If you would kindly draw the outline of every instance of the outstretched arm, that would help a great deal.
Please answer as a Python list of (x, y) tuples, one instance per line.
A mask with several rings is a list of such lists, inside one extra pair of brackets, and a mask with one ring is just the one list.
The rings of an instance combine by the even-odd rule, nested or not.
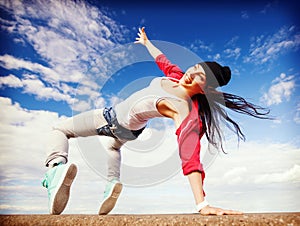
[(139, 28), (139, 32), (135, 42), (133, 43), (140, 44), (141, 44), (145, 46), (153, 58), (156, 59), (156, 57), (162, 54), (162, 53), (159, 49), (155, 47), (147, 37), (144, 26), (143, 28)]
[(242, 214), (242, 212), (232, 210), (228, 210), (210, 206), (209, 204), (205, 202), (204, 196), (203, 193), (202, 182), (201, 173), (199, 172), (193, 172), (187, 175), (189, 180), (194, 197), (197, 205), (200, 209), (197, 210), (203, 215), (231, 215)]
[(167, 77), (172, 78), (176, 80), (180, 80), (184, 73), (182, 71), (177, 65), (171, 63), (163, 53), (156, 47), (155, 47), (147, 37), (144, 27), (143, 28), (139, 28), (139, 32), (135, 42), (133, 43), (141, 44), (145, 46), (150, 54), (154, 59), (158, 66), (163, 72)]

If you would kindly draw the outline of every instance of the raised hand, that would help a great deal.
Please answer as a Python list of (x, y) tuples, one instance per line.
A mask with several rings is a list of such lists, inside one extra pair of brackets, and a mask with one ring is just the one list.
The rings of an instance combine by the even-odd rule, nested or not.
[(145, 30), (145, 28), (143, 27), (141, 28), (139, 28), (139, 30), (138, 37), (137, 37), (135, 42), (133, 43), (139, 44), (146, 45), (146, 44), (148, 40)]

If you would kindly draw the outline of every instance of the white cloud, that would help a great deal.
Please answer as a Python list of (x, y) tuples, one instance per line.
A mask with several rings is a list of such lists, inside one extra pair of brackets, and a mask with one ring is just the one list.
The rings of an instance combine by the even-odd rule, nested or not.
[[(11, 19), (5, 18), (1, 18), (1, 29), (6, 30), (14, 39), (20, 48), (27, 48), (29, 44), (34, 50), (34, 55), (29, 55), (24, 59), (7, 54), (0, 56), (0, 63), (2, 67), (8, 70), (18, 70), (18, 78), (10, 76), (1, 79), (1, 87), (7, 86), (19, 88), (22, 84), (25, 92), (32, 94), (41, 99), (52, 99), (58, 101), (65, 100), (69, 105), (73, 104), (75, 108), (80, 109), (87, 110), (83, 104), (82, 96), (85, 95), (85, 100), (91, 99), (99, 104), (98, 98), (102, 95), (97, 93), (102, 85), (101, 82), (109, 77), (111, 68), (107, 66), (107, 57), (102, 57), (121, 43), (126, 41), (125, 37), (129, 30), (107, 16), (97, 8), (84, 1), (51, 1), (37, 0), (32, 2), (22, 1), (1, 1), (0, 4), (2, 9), (7, 11), (11, 15)], [(119, 64), (120, 59), (115, 52), (109, 59), (111, 64), (113, 64), (112, 60), (116, 57)], [(35, 80), (29, 80), (26, 77), (28, 71), (35, 76)], [(76, 94), (81, 96), (78, 101), (70, 96)], [(81, 85), (79, 89), (72, 88), (77, 84)], [(90, 104), (85, 106), (86, 107), (92, 106)], [(40, 57), (35, 60), (36, 56)], [(40, 89), (39, 93), (36, 89)], [(77, 102), (79, 106), (75, 106)]]
[[(60, 76), (56, 72), (51, 69), (37, 63), (34, 63), (20, 59), (14, 57), (9, 55), (5, 55), (0, 57), (0, 65), (8, 69), (24, 69), (33, 73), (34, 74), (23, 73), (22, 78), (19, 78), (13, 75), (4, 76), (0, 78), (0, 86), (4, 87), (5, 86), (16, 88), (22, 88), (24, 93), (33, 94), (39, 99), (46, 100), (52, 99), (58, 101), (66, 101), (69, 105), (77, 101), (70, 95), (75, 93), (66, 93), (67, 88), (67, 84), (60, 82)], [(39, 73), (40, 76), (36, 75), (36, 73)], [(64, 89), (60, 88), (61, 85)], [(48, 84), (48, 86), (45, 85)], [(68, 89), (71, 90), (71, 88)]]
[(239, 36), (235, 36), (231, 38), (225, 45), (225, 47), (235, 47), (237, 45), (237, 41), (241, 38)]
[(284, 183), (300, 183), (300, 148), (291, 144), (277, 144), (249, 142), (239, 144), (241, 145), (237, 151), (231, 143), (227, 149), (232, 151), (225, 155), (219, 156), (208, 170), (208, 174), (211, 178), (207, 181), (210, 185), (217, 186), (226, 184), (230, 185), (234, 184), (239, 186), (253, 184)]
[(228, 184), (238, 184), (242, 182), (243, 182), (244, 175), (248, 173), (248, 171), (246, 167), (236, 167), (226, 172), (225, 173), (223, 176), (224, 180), (226, 180)]
[(212, 50), (212, 44), (209, 45), (204, 42), (201, 40), (195, 40), (195, 41), (188, 46), (188, 47), (191, 51), (196, 52), (196, 53), (200, 51), (211, 52)]
[[(46, 133), (51, 127), (51, 122), (54, 122), (58, 120), (58, 114), (44, 111), (33, 111), (21, 108), (18, 103), (12, 103), (11, 99), (0, 97), (0, 104), (1, 113), (0, 126), (0, 139), (1, 149), (0, 153), (1, 163), (1, 187), (0, 192), (2, 198), (6, 193), (10, 194), (10, 186), (15, 185), (17, 190), (21, 186), (27, 187), (23, 192), (24, 196), (23, 199), (28, 201), (32, 195), (27, 195), (38, 190), (31, 188), (32, 184), (40, 184), (40, 178), (44, 170), (43, 163), (45, 156), (46, 156), (44, 147), (47, 139)], [(22, 193), (20, 192), (16, 192), (16, 198), (17, 200)], [(11, 199), (9, 203), (0, 202), (4, 205), (7, 204), (13, 204)], [(24, 200), (22, 204), (27, 203)], [(15, 181), (19, 181), (16, 185)]]
[(282, 73), (279, 77), (275, 78), (272, 82), (273, 83), (271, 87), (269, 88), (268, 92), (264, 93), (261, 99), (261, 101), (265, 102), (268, 106), (272, 105), (276, 105), (282, 103), (284, 99), (288, 101), (289, 100), (292, 93), (295, 88), (295, 83), (294, 76), (287, 76), (286, 74)]
[(263, 64), (268, 62), (272, 62), (273, 60), (278, 58), (278, 56), (287, 52), (288, 51), (298, 51), (300, 44), (300, 36), (297, 31), (295, 25), (290, 27), (283, 27), (276, 33), (272, 35), (266, 36), (262, 35), (257, 37), (253, 37), (250, 47), (249, 55), (244, 58), (244, 62), (251, 62), (257, 64)]
[(300, 124), (300, 102), (297, 106), (294, 118), (294, 122), (297, 124)]
[(242, 11), (241, 14), (242, 19), (246, 19), (245, 20), (249, 19), (249, 16), (247, 11)]
[(241, 48), (235, 47), (237, 48), (231, 49), (228, 48), (224, 50), (225, 56), (226, 57), (230, 58), (234, 58), (236, 60), (240, 57), (241, 53)]
[(36, 79), (25, 79), (24, 81), (23, 79), (24, 91), (25, 93), (34, 94), (35, 94), (38, 99), (49, 100), (47, 99), (52, 99), (58, 101), (65, 101), (70, 104), (71, 104), (76, 100), (69, 95), (61, 93), (57, 88), (50, 87), (46, 87), (44, 83), (40, 80)]
[[(174, 151), (177, 152), (176, 138), (175, 133), (173, 128), (167, 128), (163, 130), (158, 130), (154, 128), (149, 128), (149, 125), (138, 139), (134, 141), (129, 144), (124, 146), (123, 157), (124, 164), (136, 167), (146, 167), (158, 165), (164, 162), (174, 154)], [(141, 148), (141, 142), (143, 145), (143, 150), (139, 151)], [(158, 143), (154, 143), (154, 141), (159, 141)], [(159, 156), (159, 158), (156, 157)]]
[(124, 99), (121, 98), (117, 96), (114, 95), (110, 97), (110, 106), (114, 106), (124, 100)]
[(270, 2), (272, 3), (267, 3), (264, 7), (260, 12), (260, 13), (265, 14), (276, 4), (278, 3), (276, 2)]
[(221, 54), (219, 53), (217, 53), (213, 55), (208, 55), (208, 58), (214, 61), (216, 61), (220, 62), (221, 56)]
[[(59, 74), (52, 69), (44, 66), (40, 64), (28, 61), (22, 59), (16, 58), (13, 56), (5, 54), (6, 55), (0, 56), (0, 65), (5, 68), (9, 70), (16, 69), (14, 70), (19, 70), (24, 69), (33, 72), (41, 74), (43, 76), (44, 80), (50, 83), (57, 83), (60, 79), (60, 78)], [(64, 81), (63, 78), (62, 81)]]
[(23, 86), (22, 82), (19, 78), (14, 75), (10, 74), (10, 75), (2, 77), (0, 77), (0, 87), (5, 86), (16, 88), (21, 87)]
[(254, 182), (257, 183), (261, 184), (262, 183), (266, 184), (271, 183), (283, 183), (294, 182), (292, 183), (300, 182), (300, 165), (294, 164), (291, 168), (284, 170), (286, 171), (275, 173), (267, 173), (260, 175), (256, 178)]
[(83, 112), (87, 110), (87, 109), (91, 109), (91, 105), (90, 101), (80, 100), (82, 101), (78, 101), (71, 106), (72, 110), (76, 111), (77, 112)]

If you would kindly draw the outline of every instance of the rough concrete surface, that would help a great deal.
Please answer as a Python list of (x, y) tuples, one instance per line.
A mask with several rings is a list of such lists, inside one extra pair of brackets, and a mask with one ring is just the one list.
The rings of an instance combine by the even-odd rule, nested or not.
[(257, 225), (270, 225), (278, 226), (282, 225), (289, 226), (300, 226), (300, 212), (296, 213), (266, 213), (237, 215), (211, 216), (203, 216), (195, 214), (180, 214), (170, 215), (166, 214), (158, 215), (109, 215), (105, 216), (93, 215), (0, 215), (0, 225), (3, 226), (9, 225), (23, 226), (31, 225), (38, 226), (45, 226), (49, 225), (53, 226), (58, 225), (62, 226), (63, 225), (99, 225), (104, 226), (108, 225), (125, 226), (132, 226), (139, 225), (143, 226), (147, 225), (167, 226), (194, 225), (198, 225), (202, 226), (207, 225)]

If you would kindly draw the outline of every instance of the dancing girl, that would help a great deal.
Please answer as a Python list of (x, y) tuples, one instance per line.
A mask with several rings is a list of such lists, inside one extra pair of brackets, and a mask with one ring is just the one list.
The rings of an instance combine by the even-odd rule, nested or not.
[(147, 87), (134, 93), (122, 102), (112, 107), (91, 110), (74, 116), (53, 127), (49, 135), (49, 143), (47, 147), (49, 152), (45, 164), (48, 168), (42, 185), (48, 189), (50, 215), (63, 213), (69, 199), (71, 185), (77, 173), (77, 166), (73, 163), (68, 163), (68, 139), (79, 137), (96, 136), (107, 136), (109, 140), (106, 147), (109, 154), (108, 165), (107, 185), (104, 194), (104, 198), (99, 210), (99, 214), (107, 214), (113, 209), (122, 190), (122, 184), (120, 180), (120, 166), (121, 158), (120, 149), (124, 143), (136, 139), (143, 131), (150, 119), (158, 117), (166, 117), (173, 120), (176, 130), (179, 154), (181, 159), (183, 173), (188, 179), (194, 196), (196, 209), (202, 215), (242, 214), (241, 212), (232, 210), (219, 208), (209, 204), (205, 199), (205, 193), (203, 189), (203, 182), (206, 174), (200, 161), (201, 137), (206, 136), (209, 144), (224, 152), (222, 143), (223, 139), (220, 127), (220, 121), (226, 122), (241, 140), (245, 138), (238, 124), (227, 115), (226, 108), (237, 112), (259, 118), (267, 118), (269, 112), (263, 108), (250, 103), (240, 96), (218, 91), (217, 88), (225, 85), (231, 80), (231, 69), (227, 66), (222, 66), (216, 62), (201, 62), (192, 66), (184, 72), (176, 65), (171, 63), (163, 53), (148, 39), (144, 28), (140, 28), (135, 43), (145, 46), (165, 76), (154, 78)]

